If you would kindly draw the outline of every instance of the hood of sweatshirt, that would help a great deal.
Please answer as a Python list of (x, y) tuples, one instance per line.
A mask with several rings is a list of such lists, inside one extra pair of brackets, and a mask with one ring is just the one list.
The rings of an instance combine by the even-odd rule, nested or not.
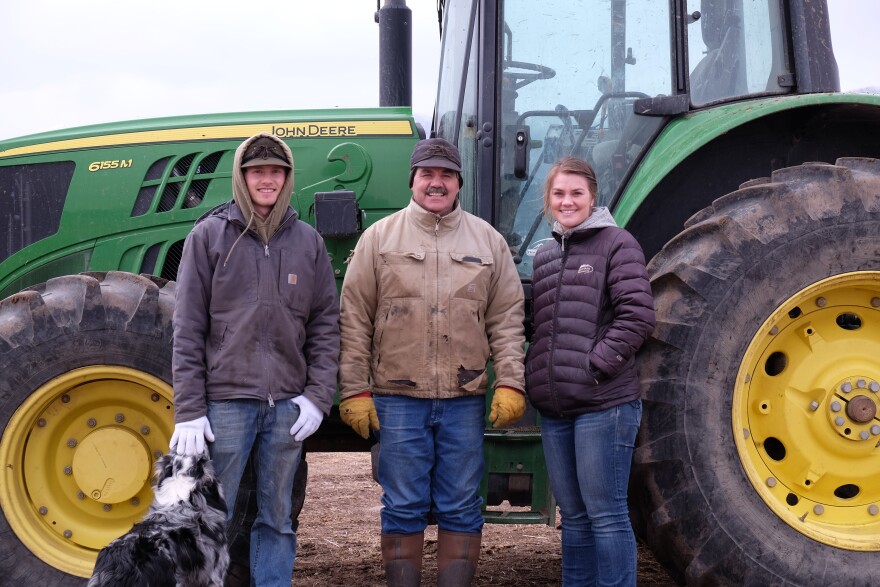
[[(266, 245), (282, 223), (286, 212), (291, 200), (294, 183), (294, 159), (291, 151), (285, 143), (272, 134), (263, 132), (252, 137), (243, 142), (235, 152), (232, 175), (233, 193), (233, 199), (240, 209), (245, 218), (247, 229), (253, 230)], [(274, 206), (265, 219), (255, 212), (241, 166), (243, 156), (249, 145), (262, 137), (268, 137), (278, 144), (281, 150), (286, 154), (291, 165)]]

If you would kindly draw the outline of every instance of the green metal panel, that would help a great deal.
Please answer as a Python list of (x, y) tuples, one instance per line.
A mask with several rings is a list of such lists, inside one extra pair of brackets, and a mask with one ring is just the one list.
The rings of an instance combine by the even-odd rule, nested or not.
[[(485, 472), (481, 482), (480, 493), (484, 500), (483, 515), (488, 523), (536, 523), (555, 524), (556, 504), (550, 489), (539, 428), (534, 427), (503, 430), (487, 430), (484, 435)], [(492, 504), (491, 494), (496, 490), (500, 497), (515, 501), (516, 496), (522, 496), (524, 503)]]
[[(319, 191), (350, 190), (355, 192), (362, 215), (363, 228), (407, 204), (410, 194), (408, 187), (409, 156), (418, 134), (409, 108), (374, 108), (267, 112), (174, 117), (82, 127), (0, 141), (0, 167), (67, 161), (75, 165), (57, 232), (29, 244), (0, 261), (0, 291), (6, 294), (54, 276), (83, 270), (102, 271), (119, 269), (139, 273), (148, 250), (161, 250), (156, 265), (161, 266), (170, 247), (183, 239), (197, 218), (215, 206), (231, 198), (231, 167), (235, 150), (243, 139), (263, 130), (280, 136), (291, 147), (295, 159), (293, 204), (302, 219), (314, 225), (314, 194)], [(357, 238), (326, 241), (338, 279), (344, 275), (344, 261)], [(35, 218), (40, 210), (40, 193), (30, 194), (29, 214)], [(22, 220), (13, 212), (12, 224)], [(62, 257), (76, 261), (60, 263)]]
[(635, 171), (614, 211), (615, 220), (622, 226), (626, 225), (657, 184), (687, 157), (718, 137), (743, 124), (778, 112), (810, 106), (842, 104), (863, 104), (880, 107), (880, 96), (852, 94), (814, 94), (768, 98), (746, 101), (694, 112), (675, 119), (664, 129)]

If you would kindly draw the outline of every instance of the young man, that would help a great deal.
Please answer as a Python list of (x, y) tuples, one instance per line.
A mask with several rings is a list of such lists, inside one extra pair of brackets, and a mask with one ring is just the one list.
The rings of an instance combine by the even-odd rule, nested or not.
[(460, 156), (456, 147), (441, 138), (419, 141), (411, 157), (412, 200), (408, 207), (372, 225), (361, 238), (350, 261), (341, 295), (341, 315), (340, 410), (342, 419), (366, 439), (370, 428), (381, 429), (377, 475), (384, 492), (381, 542), (387, 582), (391, 586), (418, 586), (421, 576), (423, 535), (431, 511), (438, 523), (438, 581), (441, 586), (470, 585), (477, 568), (483, 522), (478, 490), (483, 471), (483, 434), (485, 426), (485, 395), (490, 381), (486, 366), (491, 355), (496, 376), (494, 398), (488, 419), (500, 428), (521, 417), (524, 411), (524, 373), (523, 290), (508, 247), (502, 236), (484, 221), (461, 210), (456, 196), (462, 184)]
[(338, 302), (335, 280), (322, 238), (311, 226), (299, 220), (289, 204), (293, 187), (293, 158), (290, 149), (278, 138), (263, 132), (244, 141), (235, 154), (233, 166), (233, 199), (201, 217), (187, 238), (178, 274), (174, 326), (173, 380), (175, 393), (175, 428), (170, 445), (180, 453), (194, 454), (208, 448), (225, 491), (230, 520), (247, 458), (254, 451), (258, 514), (251, 531), (250, 556), (252, 585), (290, 587), (296, 551), (296, 535), (290, 520), (292, 486), (305, 438), (314, 433), (331, 407), (336, 383), (339, 347)]

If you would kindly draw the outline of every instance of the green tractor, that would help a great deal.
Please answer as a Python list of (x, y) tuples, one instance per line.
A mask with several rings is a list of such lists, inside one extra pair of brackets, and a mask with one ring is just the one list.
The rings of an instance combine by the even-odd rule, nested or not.
[[(840, 93), (825, 0), (544, 0), (441, 0), (442, 57), (432, 133), (458, 144), (465, 163), (461, 205), (489, 221), (507, 238), (528, 295), (534, 251), (551, 233), (541, 214), (542, 180), (557, 157), (572, 154), (589, 160), (599, 175), (599, 200), (640, 241), (649, 261), (659, 325), (639, 358), (645, 410), (630, 485), (633, 526), (677, 582), (689, 584), (776, 585), (871, 584), (880, 568), (880, 97)], [(165, 448), (172, 429), (170, 343), (175, 274), (183, 239), (198, 216), (228, 197), (232, 151), (243, 138), (264, 129), (286, 140), (297, 158), (295, 207), (324, 234), (339, 280), (360, 230), (407, 203), (408, 155), (422, 132), (406, 106), (406, 79), (399, 96), (378, 109), (259, 113), (156, 119), (67, 130), (0, 142), (0, 377), (0, 456), (4, 469), (0, 493), (0, 575), (14, 583), (77, 585), (89, 573), (97, 550), (140, 518), (150, 501), (149, 464)], [(538, 417), (531, 413), (522, 427), (487, 432), (486, 504), (528, 506), (521, 517), (486, 510), (490, 521), (553, 521), (541, 467)], [(336, 417), (323, 425), (308, 450), (365, 450)], [(379, 15), (407, 22), (405, 1), (387, 0)], [(247, 529), (247, 504), (242, 504), (235, 528)]]

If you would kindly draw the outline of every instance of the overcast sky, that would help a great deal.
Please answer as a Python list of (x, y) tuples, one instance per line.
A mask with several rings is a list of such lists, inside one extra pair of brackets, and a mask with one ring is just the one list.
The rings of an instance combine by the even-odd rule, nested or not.
[[(2, 0), (0, 14), (0, 139), (72, 126), (180, 114), (333, 107), (372, 107), (378, 105), (378, 25), (373, 21), (377, 0), (264, 0), (257, 2), (218, 0)], [(828, 0), (832, 18), (832, 38), (840, 69), (842, 90), (880, 86), (880, 64), (876, 27), (880, 20), (880, 0)], [(414, 109), (417, 119), (429, 128), (435, 93), (439, 54), (436, 0), (408, 0), (413, 13)]]

